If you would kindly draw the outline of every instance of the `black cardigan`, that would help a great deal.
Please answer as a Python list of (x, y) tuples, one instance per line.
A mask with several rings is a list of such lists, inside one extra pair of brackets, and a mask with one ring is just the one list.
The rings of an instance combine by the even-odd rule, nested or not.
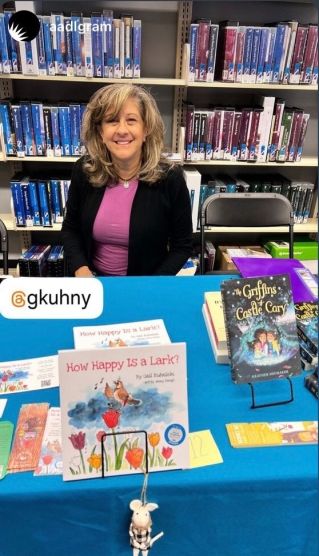
[[(129, 234), (128, 264), (127, 275), (175, 275), (181, 268), (191, 254), (192, 246), (192, 227), (190, 198), (181, 167), (176, 166), (169, 169), (165, 178), (151, 185), (140, 180), (133, 202), (130, 219)], [(93, 270), (92, 259), (92, 249), (93, 245), (92, 234), (94, 222), (106, 187), (95, 187), (90, 184), (82, 168), (83, 157), (74, 164), (68, 197), (66, 214), (62, 227), (62, 235), (68, 267), (72, 276), (80, 266), (87, 266)]]

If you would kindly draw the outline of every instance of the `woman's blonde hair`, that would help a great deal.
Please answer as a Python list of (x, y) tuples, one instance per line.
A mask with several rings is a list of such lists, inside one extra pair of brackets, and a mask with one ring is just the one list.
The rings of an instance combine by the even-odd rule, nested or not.
[(98, 187), (111, 183), (119, 178), (114, 168), (110, 154), (102, 140), (100, 132), (102, 121), (106, 113), (112, 117), (116, 117), (128, 99), (135, 99), (139, 106), (141, 116), (145, 127), (146, 137), (142, 147), (142, 157), (139, 178), (152, 184), (162, 177), (165, 171), (162, 163), (170, 164), (163, 156), (164, 124), (156, 103), (151, 94), (142, 87), (128, 84), (113, 84), (97, 90), (90, 99), (84, 114), (82, 130), (82, 137), (87, 153), (83, 166), (85, 172), (91, 184)]

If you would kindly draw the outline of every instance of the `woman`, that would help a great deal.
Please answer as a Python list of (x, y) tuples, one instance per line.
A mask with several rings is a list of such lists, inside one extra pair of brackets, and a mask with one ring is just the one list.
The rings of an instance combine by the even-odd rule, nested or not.
[(116, 84), (101, 88), (91, 97), (85, 113), (83, 124), (83, 138), (87, 154), (75, 163), (68, 198), (66, 215), (62, 227), (64, 246), (69, 269), (72, 275), (79, 277), (92, 276), (95, 272), (99, 275), (176, 275), (191, 253), (192, 241), (192, 228), (190, 198), (181, 168), (166, 161), (162, 154), (164, 131), (164, 125), (155, 101), (151, 95), (141, 87), (125, 84)]

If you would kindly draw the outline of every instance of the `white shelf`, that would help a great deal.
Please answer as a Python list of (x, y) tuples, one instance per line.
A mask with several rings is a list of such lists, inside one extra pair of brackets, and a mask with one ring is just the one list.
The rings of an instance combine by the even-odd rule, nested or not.
[(171, 78), (154, 78), (150, 77), (132, 78), (99, 78), (95, 77), (89, 78), (76, 76), (72, 77), (61, 75), (50, 76), (48, 75), (37, 75), (37, 76), (17, 74), (0, 74), (0, 79), (13, 80), (27, 80), (62, 82), (88, 83), (92, 84), (96, 83), (109, 84), (113, 83), (149, 85), (185, 87), (188, 88), (201, 88), (247, 90), (279, 90), (307, 92), (311, 92), (318, 91), (318, 85), (296, 84), (283, 84), (263, 83), (259, 84), (255, 83), (238, 83), (215, 81), (213, 83), (201, 82), (189, 82), (185, 79)]
[(218, 160), (185, 161), (183, 163), (186, 167), (187, 165), (200, 166), (224, 166), (226, 167), (235, 166), (266, 167), (275, 167), (279, 168), (292, 167), (318, 167), (318, 157), (303, 156), (300, 162), (258, 162), (240, 161)]
[[(281, 233), (288, 233), (287, 227), (281, 226), (283, 227), (259, 227), (255, 228), (247, 227), (213, 227), (207, 228), (207, 231), (211, 231), (217, 233), (249, 233), (257, 232), (264, 233), (272, 232)], [(36, 226), (30, 227), (16, 227), (13, 216), (10, 214), (0, 214), (1, 219), (7, 227), (8, 231), (21, 232), (36, 232), (38, 231), (53, 232), (61, 230), (61, 224), (55, 224), (51, 227)], [(294, 233), (317, 233), (317, 218), (311, 218), (306, 223), (294, 225)]]
[(61, 75), (50, 76), (48, 75), (36, 75), (36, 76), (17, 74), (0, 74), (0, 79), (19, 80), (30, 80), (55, 82), (59, 81), (71, 83), (72, 82), (88, 83), (92, 84), (96, 83), (109, 84), (113, 83), (132, 84), (151, 85), (170, 86), (185, 86), (186, 82), (185, 79), (167, 78), (121, 78), (123, 79), (115, 78), (98, 78), (94, 77), (90, 78), (76, 76), (72, 77)]

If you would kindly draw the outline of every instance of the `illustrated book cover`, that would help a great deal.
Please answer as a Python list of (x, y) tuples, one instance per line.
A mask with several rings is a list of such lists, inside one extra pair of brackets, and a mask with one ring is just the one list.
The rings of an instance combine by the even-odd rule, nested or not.
[(62, 458), (61, 435), (61, 412), (59, 407), (49, 407), (44, 433), (42, 440), (40, 455), (34, 474), (35, 476), (52, 475), (57, 475), (62, 474)]
[(76, 349), (81, 349), (133, 346), (144, 345), (151, 345), (168, 344), (170, 341), (165, 325), (162, 319), (126, 323), (105, 325), (78, 327), (73, 327), (74, 341), (74, 345)]
[(232, 380), (236, 383), (244, 383), (262, 381), (292, 376), (301, 373), (301, 367), (294, 306), (292, 298), (289, 275), (277, 275), (257, 278), (229, 280), (222, 283), (221, 290), (224, 307), (228, 344), (231, 362)]
[(0, 394), (8, 394), (49, 388), (58, 386), (58, 359), (57, 355), (5, 362), (0, 362)]
[[(63, 468), (63, 480), (69, 480), (102, 477), (102, 466), (105, 476), (145, 471), (147, 464), (149, 471), (162, 471), (179, 468), (187, 468), (189, 463), (188, 438), (188, 407), (187, 392), (186, 347), (184, 343), (156, 346), (124, 347), (120, 349), (67, 350), (59, 352), (60, 397), (61, 413)], [(147, 431), (147, 442), (144, 434), (137, 431)], [(100, 446), (102, 437), (104, 449)]]
[(294, 422), (275, 422), (243, 423), (235, 423), (225, 424), (231, 445), (236, 448), (254, 447), (275, 446), (303, 445), (312, 444), (317, 444), (318, 440), (318, 423), (315, 421), (299, 421)]
[(313, 354), (314, 356), (318, 356), (318, 305), (315, 303), (301, 303), (295, 305), (296, 318), (297, 324), (297, 329), (298, 335), (305, 343)]

